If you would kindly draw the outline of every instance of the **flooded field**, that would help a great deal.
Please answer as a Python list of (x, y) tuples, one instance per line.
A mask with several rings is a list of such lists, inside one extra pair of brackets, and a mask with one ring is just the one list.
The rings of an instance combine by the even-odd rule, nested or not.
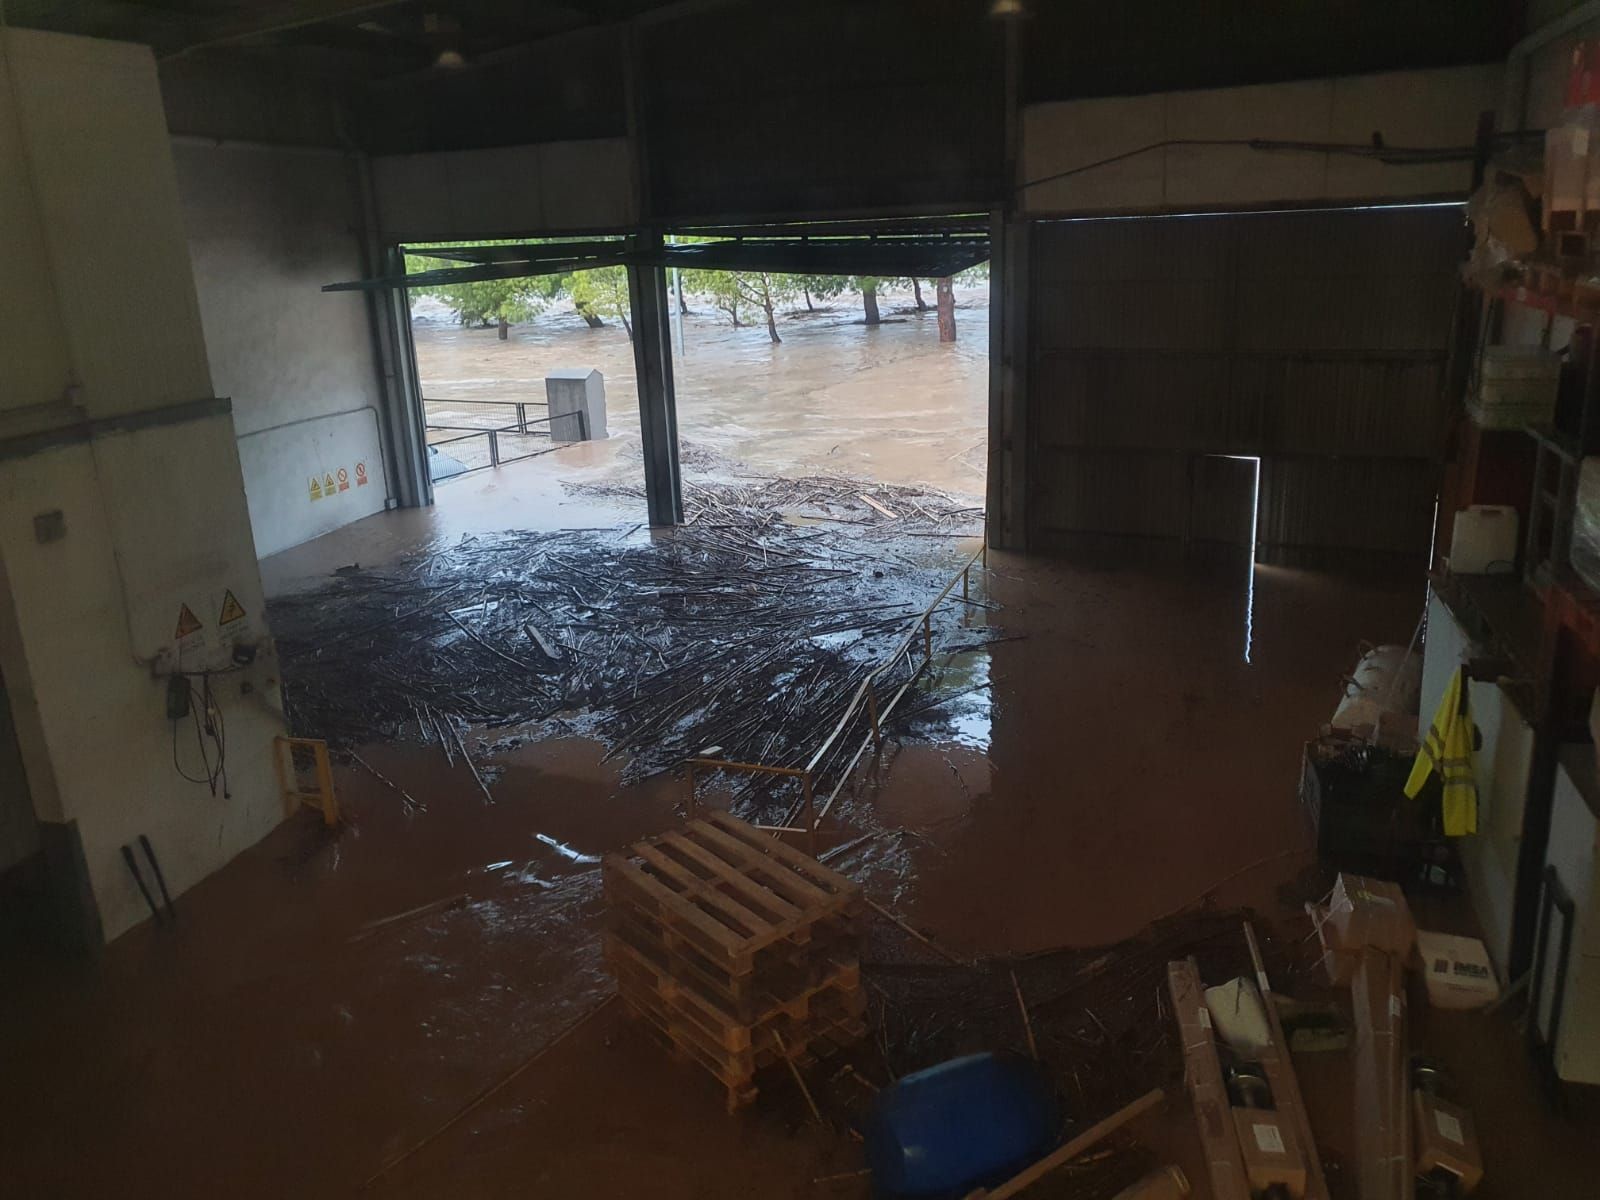
[[(679, 427), (687, 473), (730, 461), (764, 475), (842, 474), (889, 483), (920, 483), (965, 496), (982, 497), (986, 463), (988, 363), (988, 293), (982, 288), (957, 290), (958, 341), (939, 344), (935, 312), (914, 310), (910, 294), (881, 294), (885, 323), (873, 328), (862, 324), (859, 301), (847, 297), (779, 318), (780, 344), (771, 344), (763, 326), (736, 328), (706, 300), (692, 297), (675, 366)], [(618, 323), (591, 330), (569, 307), (551, 309), (499, 340), (495, 329), (462, 329), (444, 311), (433, 306), (419, 309), (412, 328), (430, 423), (479, 427), (515, 421), (515, 409), (483, 402), (543, 402), (545, 373), (558, 368), (594, 367), (605, 375), (610, 437), (637, 446), (639, 424), (631, 343)], [(441, 449), (470, 466), (486, 460), (484, 438), (472, 437)], [(618, 473), (639, 472), (637, 454), (624, 445), (615, 456)], [(513, 437), (506, 455), (546, 448), (549, 443)], [(543, 408), (529, 408), (528, 417), (543, 416)], [(438, 432), (430, 441), (461, 435)]]

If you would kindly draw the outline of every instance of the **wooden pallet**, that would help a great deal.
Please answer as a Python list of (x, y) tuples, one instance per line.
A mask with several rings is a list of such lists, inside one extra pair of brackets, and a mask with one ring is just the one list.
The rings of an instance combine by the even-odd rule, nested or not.
[(629, 1007), (674, 1053), (699, 1063), (727, 1087), (730, 1111), (755, 1097), (755, 1072), (786, 1055), (794, 1060), (827, 1052), (864, 1034), (865, 997), (861, 991), (858, 952), (865, 909), (857, 884), (727, 814), (708, 812), (679, 830), (632, 847), (628, 855), (608, 855), (603, 866), (608, 913), (604, 942), (605, 958)]

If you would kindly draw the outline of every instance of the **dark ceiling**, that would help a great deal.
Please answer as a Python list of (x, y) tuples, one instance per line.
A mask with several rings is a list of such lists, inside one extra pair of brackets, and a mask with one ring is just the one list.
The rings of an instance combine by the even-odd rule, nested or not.
[(164, 59), (226, 46), (279, 47), (289, 56), (328, 62), (367, 76), (400, 74), (433, 68), (448, 70), (499, 52), (582, 29), (619, 23), (655, 13), (706, 8), (705, 2), (690, 4), (665, 0), (301, 0), (7, 0), (6, 19), (18, 25), (149, 44)]
[[(1524, 5), (1517, 0), (1133, 0), (1023, 0), (1024, 98), (1031, 100), (1199, 87), (1499, 59), (1520, 34)], [(684, 20), (694, 25), (741, 8), (757, 22), (851, 24), (860, 13), (898, 7), (882, 0), (6, 0), (4, 18), (14, 24), (150, 44), (162, 59), (225, 46), (270, 50), (306, 69), (324, 68), (368, 78), (454, 70), (493, 62), (505, 53), (587, 29)], [(914, 9), (891, 40), (873, 48), (839, 45), (839, 52), (891, 56), (918, 52), (922, 39)], [(722, 60), (727, 70), (753, 68), (738, 86), (759, 86), (764, 65)], [(961, 6), (980, 19), (994, 0), (969, 0)], [(927, 0), (927, 12), (953, 7), (942, 0)]]

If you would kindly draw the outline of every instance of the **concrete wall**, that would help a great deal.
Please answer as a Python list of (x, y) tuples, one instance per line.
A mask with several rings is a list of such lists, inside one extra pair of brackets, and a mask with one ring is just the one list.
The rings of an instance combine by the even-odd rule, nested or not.
[[(141, 832), (151, 837), (174, 891), (182, 891), (256, 840), (282, 816), (270, 759), (273, 736), (284, 728), (231, 415), (212, 395), (212, 384), (154, 61), (146, 48), (13, 29), (0, 36), (0, 228), (6, 232), (7, 270), (0, 274), (0, 315), (20, 314), (28, 338), (11, 328), (0, 364), (0, 659), (36, 810), (42, 822), (77, 827), (104, 933), (114, 937), (146, 912), (117, 849)], [(233, 643), (258, 646), (254, 664), (213, 678), (227, 730), (227, 792), (180, 779), (172, 763), (174, 729), (165, 716), (167, 674), (228, 667)], [(222, 628), (222, 603), (230, 590), (248, 616)], [(176, 624), (185, 605), (198, 617), (201, 630), (181, 638)]]
[[(1400, 147), (1471, 146), (1480, 112), (1497, 108), (1502, 95), (1500, 66), (1470, 66), (1188, 92), (1177, 92), (1036, 104), (1024, 109), (1020, 174), (1024, 183), (1168, 140), (1261, 139), (1367, 144), (1380, 131), (1388, 145)], [(1464, 195), (1470, 184), (1470, 163), (1396, 167), (1349, 156), (1296, 152), (1261, 152), (1242, 147), (1170, 146), (1023, 191), (1025, 211), (1034, 213), (1147, 212)]]
[[(172, 148), (210, 369), (217, 393), (231, 398), (257, 550), (269, 555), (383, 509), (387, 494), (378, 413), (381, 397), (366, 299), (358, 293), (321, 293), (321, 285), (366, 274), (361, 248), (358, 180), (350, 157), (338, 151), (208, 143), (182, 138)], [(330, 495), (322, 484), (331, 475), (337, 483)], [(342, 470), (347, 488), (336, 487)]]
[(38, 825), (3, 677), (0, 677), (0, 875), (31, 855), (39, 849)]
[(638, 220), (629, 147), (626, 138), (600, 139), (552, 142), (489, 149), (380, 156), (372, 160), (380, 223), (385, 238), (402, 241), (466, 239), (539, 233), (619, 229)]
[[(1493, 682), (1469, 682), (1471, 710), (1483, 742), (1476, 755), (1479, 796), (1479, 835), (1458, 841), (1472, 899), (1489, 953), (1503, 974), (1508, 969), (1518, 858), (1525, 800), (1534, 747), (1534, 730), (1503, 689)], [(1420, 711), (1424, 731), (1437, 709), (1451, 674), (1475, 651), (1470, 637), (1438, 595), (1430, 592)]]

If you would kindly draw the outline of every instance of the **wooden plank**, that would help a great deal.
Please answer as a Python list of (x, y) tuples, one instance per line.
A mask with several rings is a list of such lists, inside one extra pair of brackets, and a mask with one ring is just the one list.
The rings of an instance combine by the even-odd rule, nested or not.
[(749, 942), (769, 934), (773, 926), (764, 916), (741, 903), (654, 846), (642, 843), (633, 847), (633, 853), (646, 864), (653, 867), (667, 886), (678, 885), (680, 895), (696, 898), (717, 911), (710, 915), (730, 925), (740, 936), (746, 950), (750, 949)]
[(865, 493), (860, 493), (859, 498), (878, 512), (890, 520), (899, 520), (898, 516), (892, 511), (869, 495)]
[(748, 871), (772, 882), (770, 886), (813, 916), (822, 916), (834, 907), (834, 897), (802, 876), (720, 830), (709, 825), (693, 830), (694, 835), (712, 848), (733, 856), (734, 863), (746, 863)]
[(608, 933), (613, 934), (659, 971), (698, 989), (700, 993), (741, 1019), (752, 1019), (758, 1003), (752, 974), (732, 975), (712, 963), (698, 948), (686, 943), (667, 944), (639, 929), (636, 922), (615, 910), (610, 916)]
[(715, 824), (765, 855), (778, 859), (831, 892), (857, 895), (861, 889), (854, 881), (824, 865), (817, 860), (787, 845), (779, 839), (763, 835), (745, 823), (726, 813), (707, 809), (704, 820)]
[(780, 926), (794, 920), (802, 920), (807, 916), (804, 910), (786, 900), (776, 892), (737, 870), (725, 860), (698, 844), (676, 833), (668, 833), (657, 842), (659, 848), (674, 850), (711, 871), (723, 882), (734, 888), (750, 906), (766, 912), (769, 923)]
[(1009, 1200), (1048, 1174), (1083, 1154), (1129, 1122), (1160, 1104), (1166, 1098), (1159, 1087), (1147, 1093), (1089, 1128), (1046, 1156), (991, 1191), (981, 1189), (969, 1194), (968, 1200), (982, 1197), (986, 1200)]
[(1184, 1051), (1185, 1073), (1193, 1101), (1194, 1111), (1212, 1185), (1213, 1200), (1251, 1200), (1246, 1171), (1237, 1137), (1197, 966), (1192, 960), (1168, 962), (1168, 983)]
[(638, 891), (659, 905), (663, 917), (670, 916), (684, 928), (694, 930), (718, 952), (726, 958), (740, 958), (745, 950), (744, 939), (651, 877), (620, 855), (608, 854), (603, 861), (604, 873)]

